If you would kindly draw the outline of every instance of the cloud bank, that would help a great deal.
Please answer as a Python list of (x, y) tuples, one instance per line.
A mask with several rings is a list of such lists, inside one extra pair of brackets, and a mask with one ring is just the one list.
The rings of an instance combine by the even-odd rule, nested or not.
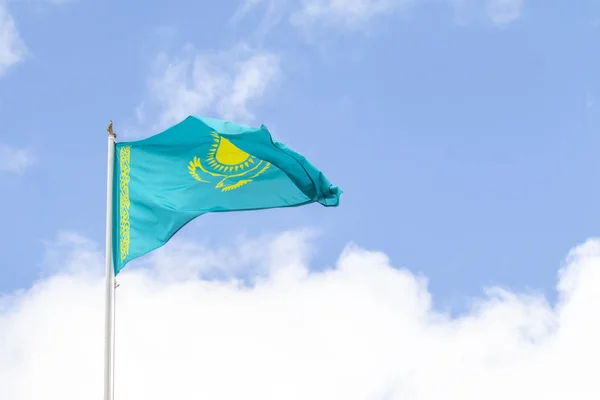
[[(531, 399), (598, 399), (600, 392), (596, 366), (599, 358), (600, 240), (591, 240), (572, 250), (558, 276), (559, 303), (551, 307), (544, 297), (491, 288), (464, 316), (454, 318), (433, 309), (426, 281), (405, 269), (393, 268), (385, 255), (348, 245), (334, 266), (316, 273), (308, 267), (312, 238), (304, 232), (290, 232), (274, 237), (253, 239), (215, 250), (193, 243), (177, 241), (145, 260), (140, 268), (123, 271), (117, 293), (116, 398), (157, 400), (167, 398), (254, 399), (430, 400)], [(28, 289), (3, 295), (0, 299), (0, 398), (7, 400), (52, 399), (77, 400), (101, 396), (103, 307), (102, 253), (92, 241), (70, 233), (48, 245), (47, 276)], [(237, 278), (244, 272), (246, 285)]]

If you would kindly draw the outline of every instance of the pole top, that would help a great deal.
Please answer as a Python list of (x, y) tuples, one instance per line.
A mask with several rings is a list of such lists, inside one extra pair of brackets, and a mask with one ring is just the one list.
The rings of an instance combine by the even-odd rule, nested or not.
[(117, 135), (114, 133), (113, 128), (113, 124), (112, 120), (111, 120), (108, 126), (107, 130), (109, 133), (109, 137), (116, 138)]

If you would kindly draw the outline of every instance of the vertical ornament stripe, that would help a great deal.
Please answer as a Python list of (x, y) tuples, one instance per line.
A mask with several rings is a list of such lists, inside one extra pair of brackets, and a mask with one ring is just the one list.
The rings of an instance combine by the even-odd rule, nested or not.
[(130, 239), (130, 226), (129, 211), (130, 205), (129, 192), (130, 170), (130, 164), (131, 146), (124, 146), (120, 148), (119, 156), (120, 178), (119, 180), (120, 184), (120, 241), (120, 258), (123, 262), (129, 253)]

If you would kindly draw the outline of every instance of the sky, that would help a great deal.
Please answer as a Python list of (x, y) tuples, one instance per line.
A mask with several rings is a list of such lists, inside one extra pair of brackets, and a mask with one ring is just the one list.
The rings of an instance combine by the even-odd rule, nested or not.
[(600, 60), (594, 46), (600, 27), (600, 2), (593, 0), (573, 2), (525, 0), (272, 0), (136, 2), (72, 0), (0, 0), (0, 385), (0, 399), (17, 400), (63, 397), (68, 400), (100, 396), (102, 381), (103, 266), (106, 184), (106, 127), (112, 119), (119, 141), (149, 137), (192, 114), (220, 118), (255, 126), (265, 124), (276, 138), (308, 158), (344, 191), (338, 209), (314, 205), (292, 209), (204, 215), (187, 226), (165, 247), (130, 264), (119, 277), (117, 324), (117, 397), (159, 399), (166, 393), (221, 399), (420, 399), (540, 398), (599, 398), (600, 388), (591, 373), (598, 356), (596, 306), (600, 304), (600, 241), (598, 237), (598, 105)]

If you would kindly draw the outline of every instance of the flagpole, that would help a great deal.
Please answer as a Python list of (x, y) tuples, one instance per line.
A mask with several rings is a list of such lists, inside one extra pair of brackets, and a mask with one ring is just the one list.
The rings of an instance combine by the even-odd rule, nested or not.
[(106, 251), (105, 255), (106, 263), (105, 300), (105, 343), (104, 366), (104, 400), (114, 400), (114, 395), (114, 304), (115, 290), (114, 273), (112, 259), (112, 239), (113, 203), (112, 199), (113, 189), (114, 160), (115, 150), (116, 136), (113, 130), (111, 121), (107, 129), (109, 133), (108, 138), (107, 182), (106, 225)]

